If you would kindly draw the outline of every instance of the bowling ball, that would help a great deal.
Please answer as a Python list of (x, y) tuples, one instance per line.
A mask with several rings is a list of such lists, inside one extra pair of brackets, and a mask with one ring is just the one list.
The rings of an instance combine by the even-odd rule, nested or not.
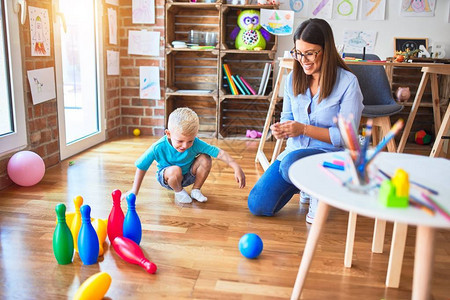
[(15, 183), (21, 186), (31, 186), (37, 184), (43, 177), (45, 173), (45, 165), (43, 159), (39, 155), (34, 152), (30, 151), (21, 151), (16, 153), (12, 156), (8, 162), (7, 168), (7, 172), (10, 179)]
[(140, 132), (141, 134), (140, 129), (137, 128), (133, 130), (133, 135), (137, 137), (138, 136), (140, 136)]
[(263, 242), (261, 238), (256, 234), (252, 233), (248, 233), (244, 235), (243, 235), (239, 241), (239, 250), (242, 255), (247, 258), (252, 259), (253, 259), (259, 256), (263, 249)]

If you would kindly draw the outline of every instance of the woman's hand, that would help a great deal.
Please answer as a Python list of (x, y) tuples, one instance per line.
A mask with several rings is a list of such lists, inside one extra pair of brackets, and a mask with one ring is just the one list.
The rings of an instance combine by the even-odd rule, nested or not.
[(304, 131), (305, 124), (294, 121), (287, 121), (278, 125), (279, 129), (282, 133), (282, 137), (287, 138), (291, 137), (295, 137), (301, 135)]
[(278, 122), (270, 126), (271, 131), (273, 136), (277, 139), (281, 139), (285, 138), (285, 136), (281, 128), (281, 124)]

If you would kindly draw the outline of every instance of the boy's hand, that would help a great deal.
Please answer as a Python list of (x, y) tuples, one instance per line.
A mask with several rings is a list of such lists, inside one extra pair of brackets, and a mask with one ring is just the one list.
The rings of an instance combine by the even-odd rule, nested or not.
[(136, 192), (133, 190), (129, 190), (131, 191), (128, 191), (124, 193), (122, 193), (121, 200), (122, 201), (126, 201), (126, 197), (131, 193), (135, 194), (137, 196)]
[(234, 173), (236, 181), (237, 182), (239, 183), (239, 188), (244, 188), (246, 183), (245, 180), (245, 175), (241, 167), (240, 166), (236, 166), (238, 167), (234, 168), (235, 172)]

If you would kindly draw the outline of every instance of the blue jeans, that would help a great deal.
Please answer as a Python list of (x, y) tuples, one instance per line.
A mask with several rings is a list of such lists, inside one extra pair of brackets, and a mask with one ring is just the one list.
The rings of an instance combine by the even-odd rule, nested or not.
[(271, 164), (257, 182), (251, 191), (248, 197), (248, 206), (251, 213), (255, 215), (266, 216), (272, 216), (288, 203), (294, 194), (299, 192), (299, 190), (290, 180), (288, 174), (289, 167), (296, 161), (305, 157), (325, 152), (326, 151), (315, 149), (299, 149), (292, 152), (285, 156), (281, 162), (277, 160)]

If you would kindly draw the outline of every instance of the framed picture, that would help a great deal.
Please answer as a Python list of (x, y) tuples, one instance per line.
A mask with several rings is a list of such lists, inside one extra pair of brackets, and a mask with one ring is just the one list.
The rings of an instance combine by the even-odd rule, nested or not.
[(405, 49), (409, 49), (409, 51), (413, 51), (420, 48), (418, 46), (423, 45), (427, 50), (428, 48), (428, 39), (426, 38), (394, 38), (394, 46), (395, 50), (394, 55), (396, 51), (401, 51), (403, 52), (407, 50)]

